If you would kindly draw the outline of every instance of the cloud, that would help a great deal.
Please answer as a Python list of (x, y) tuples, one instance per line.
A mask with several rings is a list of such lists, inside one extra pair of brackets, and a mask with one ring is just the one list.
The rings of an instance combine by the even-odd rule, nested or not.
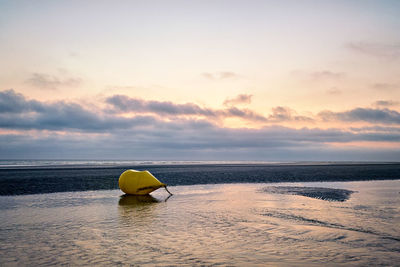
[(200, 116), (207, 119), (213, 120), (217, 120), (229, 118), (239, 118), (250, 121), (267, 123), (289, 121), (304, 121), (311, 122), (314, 120), (308, 117), (296, 115), (295, 111), (286, 107), (276, 107), (272, 109), (272, 114), (267, 117), (251, 110), (252, 109), (239, 108), (226, 104), (230, 104), (234, 103), (247, 102), (251, 101), (251, 95), (240, 95), (232, 99), (228, 99), (223, 103), (229, 107), (222, 109), (213, 109), (202, 107), (192, 103), (178, 104), (166, 101), (151, 101), (135, 98), (131, 98), (125, 95), (114, 95), (106, 99), (106, 102), (112, 106), (109, 112), (116, 113), (122, 113), (133, 112), (138, 114), (151, 113), (160, 116), (168, 115), (177, 116)]
[(283, 107), (279, 106), (272, 109), (272, 113), (268, 118), (269, 121), (277, 122), (290, 121), (306, 121), (311, 122), (314, 120), (313, 119), (308, 117), (295, 115), (295, 111), (287, 107)]
[[(31, 100), (12, 90), (0, 91), (0, 129), (11, 130), (17, 134), (0, 134), (0, 158), (39, 158), (62, 158), (75, 157), (92, 158), (167, 159), (230, 159), (241, 160), (248, 159), (271, 160), (315, 160), (332, 159), (332, 154), (337, 153), (339, 159), (344, 160), (343, 153), (350, 153), (350, 159), (356, 155), (366, 157), (372, 153), (371, 148), (364, 150), (337, 148), (337, 144), (345, 144), (355, 142), (390, 142), (394, 144), (393, 149), (380, 150), (370, 157), (382, 160), (382, 154), (389, 158), (400, 155), (396, 145), (400, 143), (400, 127), (385, 127), (377, 125), (361, 128), (335, 129), (304, 128), (298, 129), (276, 125), (265, 126), (257, 129), (235, 128), (227, 128), (216, 122), (211, 120), (207, 116), (243, 117), (255, 121), (278, 123), (282, 121), (296, 121), (309, 118), (298, 117), (295, 111), (287, 107), (276, 107), (267, 118), (249, 110), (232, 107), (224, 109), (212, 110), (189, 103), (185, 104), (175, 104), (171, 102), (149, 101), (121, 96), (114, 96), (106, 99), (111, 106), (116, 105), (123, 111), (140, 110), (134, 117), (125, 117), (118, 113), (111, 113), (102, 108), (90, 109), (81, 104), (66, 101), (46, 102)], [(355, 109), (350, 111), (325, 114), (336, 120), (367, 120), (399, 125), (399, 113), (386, 109)], [(187, 116), (176, 116), (176, 114), (205, 114), (202, 118)], [(151, 114), (143, 114), (143, 110)]]
[(265, 117), (248, 109), (239, 109), (234, 107), (230, 107), (226, 109), (213, 109), (202, 107), (193, 103), (177, 104), (167, 101), (155, 101), (151, 100), (149, 101), (137, 98), (133, 98), (123, 95), (114, 95), (106, 99), (106, 102), (112, 106), (111, 112), (120, 112), (151, 113), (162, 116), (162, 115), (183, 116), (201, 116), (210, 119), (221, 119), (229, 117), (237, 117), (252, 121), (268, 121)]
[(351, 110), (343, 112), (339, 112), (325, 111), (318, 113), (319, 117), (326, 121), (335, 121), (333, 120), (352, 122), (358, 121), (362, 121), (371, 123), (386, 124), (400, 124), (400, 113), (394, 110), (391, 110), (386, 108), (382, 109), (360, 108), (356, 108)]
[[(271, 115), (265, 116), (248, 109), (230, 106), (222, 109), (212, 109), (191, 103), (179, 104), (167, 101), (146, 100), (120, 95), (114, 95), (104, 100), (111, 106), (104, 108), (93, 106), (89, 108), (79, 103), (62, 101), (52, 102), (43, 102), (28, 99), (13, 90), (0, 91), (0, 128), (6, 129), (27, 130), (35, 129), (39, 130), (62, 131), (89, 132), (107, 133), (122, 130), (136, 130), (157, 125), (161, 128), (165, 126), (165, 121), (176, 122), (190, 121), (195, 122), (202, 121), (202, 125), (219, 125), (227, 118), (238, 118), (244, 121), (259, 123), (259, 127), (284, 122), (299, 122), (309, 124), (316, 124), (318, 120), (327, 121), (341, 121), (346, 122), (361, 121), (380, 125), (385, 124), (396, 125), (400, 124), (400, 113), (394, 110), (387, 109), (357, 108), (348, 111), (340, 112), (325, 111), (321, 112), (315, 117), (309, 117), (298, 115), (296, 111), (288, 107), (279, 106), (272, 109)], [(377, 101), (380, 106), (396, 105), (395, 101)], [(125, 113), (132, 113), (129, 117), (121, 116)], [(175, 127), (179, 125), (174, 123)]]
[[(89, 132), (104, 132), (122, 129), (130, 129), (158, 124), (165, 119), (185, 121), (187, 116), (200, 116), (204, 119), (213, 120), (231, 117), (236, 117), (252, 121), (266, 121), (266, 118), (248, 109), (240, 109), (233, 107), (227, 109), (215, 110), (201, 107), (193, 103), (180, 104), (164, 101), (147, 101), (140, 99), (131, 98), (121, 95), (117, 95), (107, 98), (106, 102), (112, 105), (112, 112), (98, 108), (94, 110), (85, 107), (78, 103), (60, 101), (49, 103), (26, 99), (22, 94), (16, 93), (14, 90), (0, 91), (0, 128), (9, 129), (25, 129), (54, 130), (69, 130)], [(135, 112), (135, 116), (128, 118), (119, 115), (125, 112)]]
[(308, 71), (298, 70), (296, 70), (291, 72), (292, 75), (307, 79), (315, 82), (326, 81), (337, 81), (342, 79), (346, 77), (346, 73), (342, 72), (337, 72), (329, 70), (313, 71), (312, 72)]
[(210, 80), (222, 80), (229, 79), (238, 78), (241, 76), (233, 72), (227, 71), (222, 71), (224, 72), (219, 72), (211, 73), (207, 72), (203, 73), (202, 74), (203, 77)]
[(386, 133), (393, 133), (400, 134), (400, 127), (386, 126), (366, 126), (362, 127), (350, 127), (349, 130), (353, 132), (361, 132)]
[(38, 130), (63, 131), (96, 132), (110, 132), (121, 129), (132, 129), (138, 126), (143, 126), (150, 125), (156, 121), (155, 117), (147, 116), (137, 116), (133, 118), (114, 117), (105, 115), (102, 116), (96, 113), (87, 110), (78, 105), (59, 102), (57, 102), (58, 107), (51, 106), (46, 108), (44, 112), (30, 114), (26, 113), (18, 114), (0, 114), (0, 128), (6, 129), (27, 130), (35, 129)]
[(60, 87), (75, 87), (79, 86), (82, 82), (83, 81), (79, 78), (65, 78), (61, 79), (55, 76), (47, 74), (39, 73), (34, 73), (25, 81), (29, 84), (35, 87), (42, 89), (54, 90)]
[(345, 75), (344, 73), (340, 72), (336, 72), (325, 70), (323, 71), (318, 71), (309, 73), (310, 78), (314, 80), (338, 80), (342, 79)]
[(275, 121), (284, 121), (291, 120), (292, 116), (292, 112), (289, 108), (281, 107), (275, 107), (274, 109), (273, 107), (272, 113), (269, 118)]
[[(185, 120), (181, 121), (163, 122), (152, 127), (132, 130), (127, 129), (115, 132), (110, 135), (90, 136), (82, 135), (78, 136), (61, 134), (41, 135), (32, 138), (31, 134), (13, 135), (0, 135), (0, 157), (36, 157), (57, 156), (66, 157), (70, 156), (92, 158), (147, 159), (199, 159), (212, 160), (219, 159), (244, 160), (248, 159), (269, 160), (346, 160), (346, 153), (358, 154), (357, 161), (373, 154), (373, 149), (348, 150), (339, 149), (329, 146), (330, 143), (345, 143), (361, 141), (371, 141), (400, 142), (400, 132), (374, 133), (357, 133), (336, 129), (293, 129), (285, 127), (273, 126), (257, 129), (236, 129), (222, 128), (207, 123)], [(400, 156), (399, 150), (379, 150), (374, 159), (384, 160), (379, 153), (386, 153), (387, 157)], [(332, 157), (333, 153), (337, 153), (337, 157)]]
[(398, 106), (399, 104), (399, 102), (398, 101), (386, 100), (379, 100), (374, 103), (374, 105), (375, 105), (379, 107), (383, 107)]
[[(318, 118), (324, 121), (344, 121), (348, 122), (355, 121), (362, 121), (371, 123), (386, 124), (400, 124), (400, 113), (394, 110), (386, 109), (356, 108), (352, 110), (343, 112), (322, 111), (314, 118), (305, 116), (297, 115), (296, 111), (288, 107), (277, 106), (272, 109), (272, 113), (267, 116), (257, 113), (249, 109), (240, 109), (232, 106), (225, 109), (213, 109), (202, 107), (192, 103), (180, 104), (176, 104), (171, 102), (155, 101), (149, 101), (130, 97), (122, 95), (115, 95), (106, 99), (107, 103), (112, 105), (112, 111), (117, 113), (134, 112), (138, 114), (149, 113), (160, 116), (166, 115), (181, 116), (200, 116), (206, 119), (222, 119), (234, 117), (256, 122), (272, 123), (293, 121), (302, 122), (315, 122)], [(384, 106), (394, 105), (398, 102), (392, 101), (379, 101), (375, 103)]]
[(356, 52), (364, 54), (370, 56), (385, 58), (390, 59), (395, 59), (399, 57), (400, 55), (400, 43), (382, 43), (362, 42), (351, 42), (345, 45), (345, 46), (349, 49)]
[(252, 99), (252, 95), (246, 94), (240, 94), (233, 98), (228, 98), (224, 101), (223, 105), (228, 106), (242, 104), (250, 104)]
[(10, 90), (0, 91), (0, 113), (19, 113), (27, 111), (27, 112), (32, 111), (39, 111), (43, 110), (43, 105), (39, 101), (33, 100), (26, 100), (24, 96), (22, 94), (18, 93), (11, 89)]
[(400, 88), (400, 86), (396, 84), (382, 83), (376, 83), (372, 85), (372, 88), (377, 90), (381, 90), (390, 91), (395, 90), (399, 88)]
[(114, 95), (106, 99), (107, 103), (112, 105), (113, 109), (117, 111), (124, 112), (152, 113), (174, 115), (205, 115), (203, 116), (213, 117), (217, 116), (216, 112), (212, 110), (207, 108), (203, 108), (195, 104), (191, 103), (181, 104), (177, 104), (167, 101), (147, 101), (142, 99), (136, 98), (131, 98), (127, 96), (123, 95)]
[(269, 120), (262, 115), (258, 114), (255, 112), (248, 109), (239, 109), (235, 107), (231, 107), (226, 110), (222, 110), (217, 112), (222, 115), (224, 117), (237, 117), (245, 119), (252, 121), (266, 122)]
[(62, 101), (51, 103), (40, 102), (35, 100), (28, 100), (21, 94), (17, 93), (13, 90), (0, 91), (0, 128), (13, 129), (35, 129), (58, 130), (72, 129), (82, 131), (105, 131), (111, 129), (118, 129), (129, 128), (135, 125), (141, 125), (151, 123), (155, 120), (152, 117), (140, 116), (133, 118), (127, 118), (110, 116), (101, 112), (89, 110), (79, 104)]
[(330, 95), (338, 95), (342, 94), (342, 91), (336, 88), (337, 87), (333, 87), (329, 89), (329, 91), (328, 89), (326, 93)]

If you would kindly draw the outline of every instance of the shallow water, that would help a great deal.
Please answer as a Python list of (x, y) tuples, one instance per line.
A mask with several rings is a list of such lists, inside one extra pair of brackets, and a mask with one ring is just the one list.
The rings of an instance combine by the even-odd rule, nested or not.
[[(400, 260), (400, 180), (389, 181), (262, 184), (239, 184), (174, 186), (169, 189), (176, 194), (169, 198), (165, 191), (158, 190), (150, 197), (121, 196), (120, 190), (62, 193), (0, 197), (0, 265), (48, 265), (61, 264), (84, 265), (105, 265), (130, 264), (139, 266), (154, 265), (223, 265), (244, 266), (287, 265), (396, 265)], [(278, 193), (265, 190), (270, 186), (279, 187), (296, 186), (296, 192), (301, 192), (303, 187), (313, 187), (314, 194), (319, 188), (342, 189), (354, 191), (346, 201), (330, 201), (292, 193), (286, 189)], [(321, 189), (318, 196), (335, 191)], [(305, 188), (303, 192), (309, 192), (310, 188)]]

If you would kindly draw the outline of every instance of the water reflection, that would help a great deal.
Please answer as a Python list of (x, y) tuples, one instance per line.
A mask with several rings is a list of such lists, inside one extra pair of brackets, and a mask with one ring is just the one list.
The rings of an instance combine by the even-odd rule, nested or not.
[(129, 207), (143, 206), (160, 202), (160, 200), (159, 200), (148, 194), (149, 195), (129, 195), (125, 194), (120, 197), (119, 204), (121, 206), (131, 206)]
[(166, 202), (170, 196), (165, 199), (159, 199), (154, 197), (150, 195), (129, 195), (125, 194), (120, 197), (118, 204), (118, 208), (120, 220), (123, 224), (132, 226), (133, 225), (140, 225), (150, 223), (158, 216), (160, 209), (159, 205)]

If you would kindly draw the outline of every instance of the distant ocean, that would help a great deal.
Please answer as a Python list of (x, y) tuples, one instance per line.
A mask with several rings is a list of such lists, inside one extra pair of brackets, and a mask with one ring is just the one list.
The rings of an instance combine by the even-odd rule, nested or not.
[(221, 161), (102, 161), (32, 160), (1, 160), (0, 165), (0, 195), (18, 195), (47, 193), (118, 189), (118, 177), (125, 169), (148, 170), (163, 182), (171, 186), (180, 185), (213, 184), (249, 183), (309, 182), (338, 181), (394, 180), (400, 178), (400, 163), (331, 162), (243, 162)]

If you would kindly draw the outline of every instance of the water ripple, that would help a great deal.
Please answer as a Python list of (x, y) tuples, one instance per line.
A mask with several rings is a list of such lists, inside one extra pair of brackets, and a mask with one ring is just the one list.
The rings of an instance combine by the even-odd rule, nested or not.
[(371, 230), (346, 226), (341, 224), (322, 221), (320, 220), (308, 218), (302, 216), (284, 213), (274, 211), (272, 212), (267, 212), (260, 214), (264, 216), (277, 218), (287, 220), (292, 220), (300, 222), (307, 223), (317, 226), (339, 229), (343, 230), (359, 232), (369, 234), (375, 235), (385, 239), (388, 239), (396, 241), (400, 241), (400, 237), (392, 236), (390, 236), (386, 234)]

